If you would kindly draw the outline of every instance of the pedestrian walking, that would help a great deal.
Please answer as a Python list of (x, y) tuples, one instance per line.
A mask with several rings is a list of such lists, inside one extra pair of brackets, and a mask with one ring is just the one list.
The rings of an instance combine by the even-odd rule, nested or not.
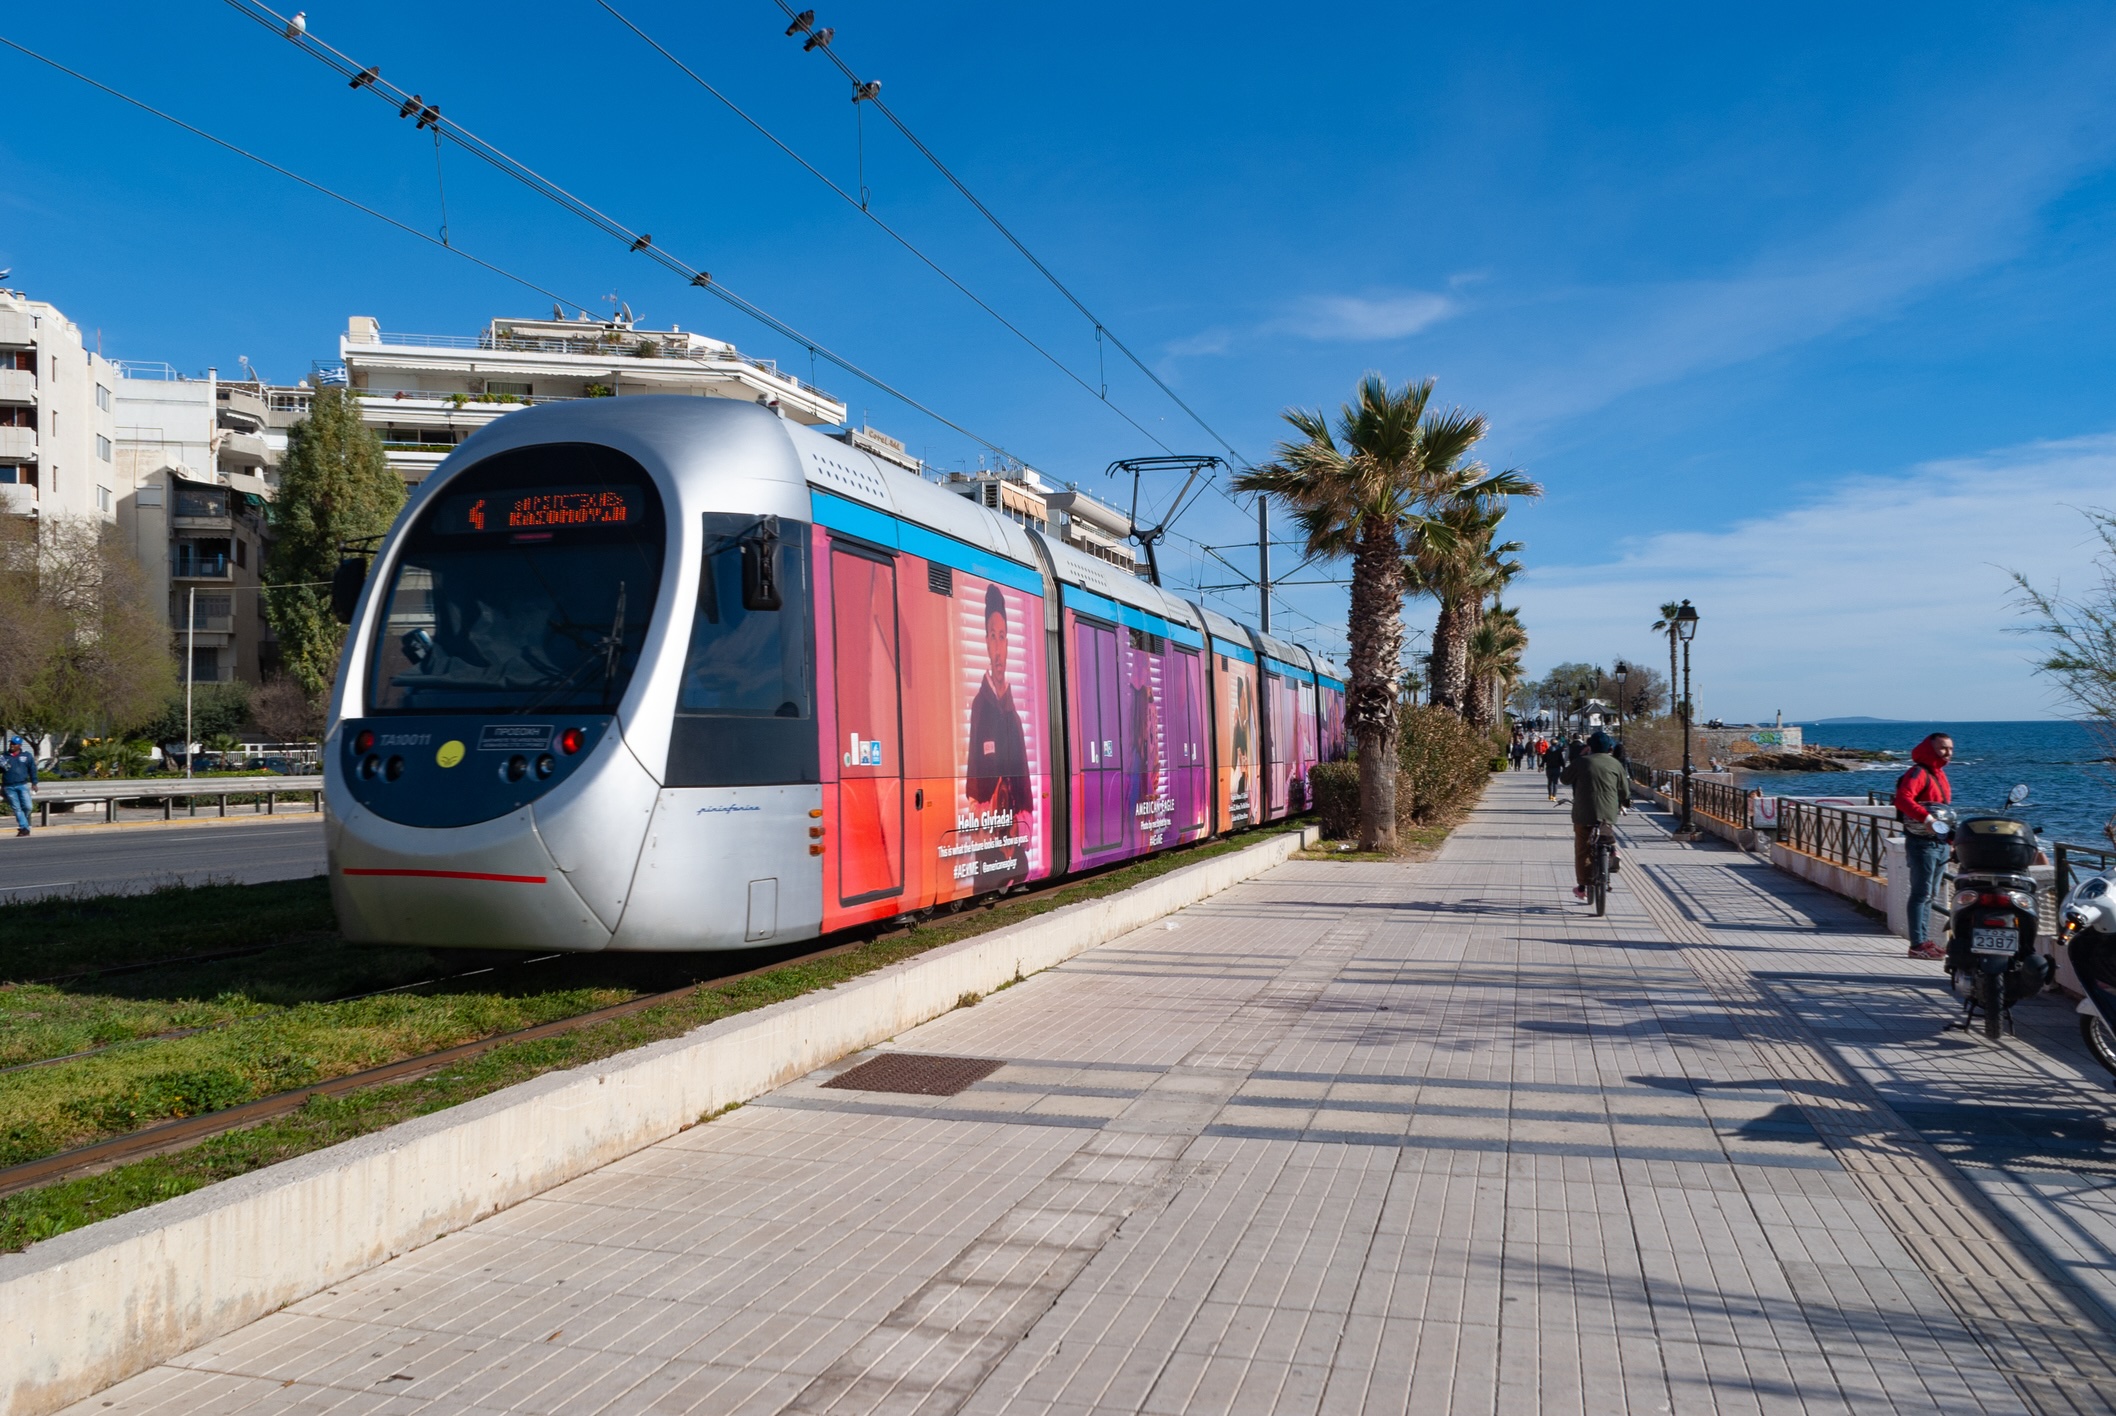
[(1931, 733), (1911, 751), (1913, 766), (1900, 776), (1894, 792), (1894, 805), (1904, 828), (1908, 881), (1908, 956), (1931, 960), (1943, 959), (1944, 951), (1931, 940), (1931, 905), (1950, 852), (1950, 843), (1932, 830), (1929, 806), (1951, 803), (1951, 785), (1944, 771), (1954, 752), (1954, 740), (1946, 733)]
[(1561, 774), (1565, 767), (1565, 753), (1561, 743), (1553, 741), (1548, 743), (1542, 757), (1542, 763), (1545, 773), (1549, 800), (1555, 803)]
[(23, 737), (15, 735), (10, 738), (5, 755), (0, 757), (0, 787), (4, 787), (6, 803), (15, 816), (18, 828), (16, 835), (21, 838), (30, 835), (31, 790), (38, 782), (36, 760)]

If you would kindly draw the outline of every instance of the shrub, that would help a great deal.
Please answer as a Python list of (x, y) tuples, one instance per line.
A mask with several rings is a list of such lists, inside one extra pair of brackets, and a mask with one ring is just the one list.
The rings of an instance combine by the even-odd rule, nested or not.
[(1483, 735), (1467, 726), (1459, 716), (1445, 709), (1426, 706), (1406, 709), (1402, 712), (1399, 742), (1400, 774), (1397, 805), (1399, 826), (1424, 825), (1450, 819), (1476, 800), (1489, 778), (1489, 746)]
[(1333, 762), (1316, 765), (1308, 775), (1321, 835), (1326, 839), (1346, 839), (1356, 835), (1358, 827), (1359, 769), (1355, 762)]

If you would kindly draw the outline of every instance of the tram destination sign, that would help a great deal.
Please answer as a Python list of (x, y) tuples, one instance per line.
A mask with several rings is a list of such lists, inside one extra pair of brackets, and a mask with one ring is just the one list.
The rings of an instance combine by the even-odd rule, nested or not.
[(454, 496), (443, 502), (432, 522), (433, 531), (446, 535), (468, 535), (636, 524), (638, 518), (639, 488), (564, 486), (510, 489)]

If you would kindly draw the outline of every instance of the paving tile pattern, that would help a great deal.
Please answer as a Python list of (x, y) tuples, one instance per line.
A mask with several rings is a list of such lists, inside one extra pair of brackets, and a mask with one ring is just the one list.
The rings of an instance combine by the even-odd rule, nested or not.
[[(1723, 847), (1681, 845), (1648, 822), (1631, 827), (1610, 914), (1599, 920), (1570, 901), (1569, 827), (1528, 774), (1507, 775), (1434, 861), (1414, 866), (1298, 862), (895, 1039), (888, 1051), (1002, 1061), (949, 1096), (830, 1087), (860, 1056), (313, 1297), (82, 1403), (77, 1412), (659, 1412), (2040, 1412), (2109, 1410), (2110, 1297), (2116, 1294), (2116, 1169), (2092, 1143), (2116, 1113), (2067, 1043), (2060, 1007), (2024, 1008), (2022, 1038), (1998, 1050), (1946, 1031), (1953, 1005), (1921, 966), (1854, 912)], [(2020, 1105), (2033, 1087), (2050, 1119)]]

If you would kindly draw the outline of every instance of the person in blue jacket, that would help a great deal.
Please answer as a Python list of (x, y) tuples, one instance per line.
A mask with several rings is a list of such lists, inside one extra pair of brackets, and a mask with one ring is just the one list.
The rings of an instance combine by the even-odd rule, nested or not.
[(17, 837), (27, 837), (30, 833), (31, 788), (38, 783), (36, 761), (25, 740), (18, 734), (10, 738), (5, 754), (0, 756), (0, 787), (4, 787), (6, 803), (13, 810), (18, 826)]

